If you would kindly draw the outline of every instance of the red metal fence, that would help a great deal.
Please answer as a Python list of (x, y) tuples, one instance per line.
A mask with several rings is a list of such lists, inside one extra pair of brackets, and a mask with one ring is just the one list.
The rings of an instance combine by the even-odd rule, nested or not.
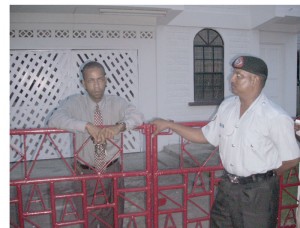
[[(180, 148), (173, 154), (172, 158), (178, 159), (178, 164), (170, 166), (159, 157), (163, 154), (158, 153), (159, 140), (175, 135), (171, 132), (164, 132), (156, 137), (152, 137), (153, 125), (145, 124), (137, 129), (144, 139), (145, 144), (142, 159), (136, 161), (141, 166), (133, 170), (126, 162), (125, 156), (130, 154), (124, 154), (122, 145), (118, 148), (123, 172), (85, 175), (76, 175), (74, 169), (77, 156), (82, 148), (75, 148), (75, 139), (74, 134), (66, 131), (54, 129), (39, 129), (11, 130), (11, 153), (18, 157), (17, 162), (11, 163), (10, 174), (10, 227), (61, 227), (79, 224), (83, 227), (88, 227), (88, 218), (92, 218), (96, 221), (101, 219), (95, 215), (95, 211), (108, 207), (114, 208), (115, 226), (122, 221), (125, 227), (209, 227), (209, 212), (214, 199), (215, 189), (223, 168), (219, 159), (217, 148), (196, 152), (192, 149), (192, 144), (180, 137)], [(298, 167), (296, 167), (281, 177), (281, 186), (278, 223), (278, 227), (296, 227), (297, 189), (299, 185)], [(114, 185), (113, 201), (102, 204), (95, 203), (97, 198), (106, 196), (95, 194), (91, 203), (87, 199), (86, 185), (91, 181), (95, 181), (95, 192), (103, 180), (108, 178), (112, 180)], [(55, 140), (56, 134), (68, 134), (72, 142), (70, 147), (74, 152), (74, 159), (64, 157)], [(43, 143), (50, 143), (60, 159), (48, 160), (39, 160), (39, 156), (43, 151)], [(40, 142), (36, 146), (36, 151), (30, 160), (27, 156), (28, 142), (29, 135), (39, 135)], [(125, 213), (118, 213), (118, 200), (122, 197), (125, 202)], [(192, 123), (181, 123), (193, 127), (201, 127), (208, 122), (194, 122)], [(120, 177), (127, 183), (123, 189), (117, 188), (117, 182)], [(74, 201), (80, 199), (83, 209), (81, 213), (75, 206)], [(80, 190), (72, 187), (79, 184)]]

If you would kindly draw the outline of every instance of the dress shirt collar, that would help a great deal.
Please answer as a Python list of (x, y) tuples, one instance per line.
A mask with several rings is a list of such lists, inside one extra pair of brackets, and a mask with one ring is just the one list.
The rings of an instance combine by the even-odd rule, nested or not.
[[(85, 95), (87, 96), (87, 100), (88, 106), (94, 110), (95, 110), (97, 103), (96, 103), (91, 99), (89, 95)], [(105, 94), (99, 103), (98, 103), (100, 110), (104, 107), (106, 99), (106, 98)]]

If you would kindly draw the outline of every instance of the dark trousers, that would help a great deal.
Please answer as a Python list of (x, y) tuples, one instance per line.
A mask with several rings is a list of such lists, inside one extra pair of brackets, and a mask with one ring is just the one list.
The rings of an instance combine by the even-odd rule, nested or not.
[[(112, 178), (102, 178), (98, 179), (96, 178), (91, 180), (87, 180), (86, 184), (87, 200), (87, 206), (101, 205), (105, 205), (105, 207), (91, 210), (87, 211), (88, 219), (88, 228), (109, 227), (115, 227), (114, 214), (114, 209), (104, 204), (113, 203), (114, 197), (114, 183)], [(119, 161), (114, 163), (106, 169), (107, 174), (108, 173), (120, 172), (121, 169)], [(118, 196), (118, 213), (120, 214), (124, 213), (124, 201), (123, 197)], [(77, 208), (81, 215), (83, 215), (82, 205), (82, 201), (78, 196), (75, 202)], [(118, 189), (124, 188), (124, 178), (118, 178)], [(87, 169), (79, 169), (84, 174), (90, 174), (94, 172), (94, 171)], [(118, 220), (119, 226), (117, 227), (122, 227), (122, 220)], [(76, 189), (80, 188), (77, 182)]]
[(211, 211), (210, 228), (227, 228), (231, 227), (236, 228), (276, 228), (278, 210), (279, 192), (279, 179), (277, 176), (273, 176), (268, 179), (246, 184), (238, 184), (232, 183), (226, 178), (220, 181), (218, 188), (216, 197)]

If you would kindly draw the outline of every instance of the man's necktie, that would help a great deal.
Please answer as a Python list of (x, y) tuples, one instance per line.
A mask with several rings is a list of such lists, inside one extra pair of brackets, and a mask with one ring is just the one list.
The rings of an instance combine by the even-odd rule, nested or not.
[[(105, 155), (106, 144), (104, 143), (96, 143), (95, 141), (95, 156), (94, 154), (95, 160), (95, 168), (99, 171), (104, 167), (106, 160), (106, 153)], [(94, 114), (94, 124), (97, 126), (102, 126), (103, 124), (103, 120), (102, 115), (99, 108), (99, 106), (97, 103), (96, 108)]]

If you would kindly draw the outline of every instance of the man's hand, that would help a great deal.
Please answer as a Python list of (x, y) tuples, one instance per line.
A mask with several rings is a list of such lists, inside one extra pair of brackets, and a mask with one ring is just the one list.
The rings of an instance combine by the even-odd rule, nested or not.
[(191, 127), (182, 125), (183, 124), (176, 123), (175, 124), (173, 120), (171, 120), (158, 119), (151, 122), (155, 127), (155, 129), (153, 133), (153, 136), (155, 136), (162, 131), (168, 129), (170, 129), (182, 137), (192, 142), (197, 143), (209, 143), (203, 134), (203, 133), (201, 129)]
[(105, 139), (111, 139), (116, 135), (124, 131), (125, 129), (123, 131), (123, 125), (119, 124), (111, 126), (110, 126), (103, 128), (101, 133), (104, 138), (105, 136)]
[(155, 125), (155, 131), (153, 133), (154, 137), (155, 136), (162, 131), (167, 129), (170, 128), (170, 124), (173, 123), (173, 122), (162, 119), (157, 119), (153, 121), (152, 120), (151, 124)]
[(125, 130), (126, 128), (126, 126), (124, 130), (124, 126), (123, 124), (119, 124), (112, 126), (101, 128), (90, 123), (88, 123), (87, 122), (86, 129), (93, 139), (95, 143), (103, 143), (107, 140), (105, 139), (111, 139), (116, 135)]
[(283, 161), (281, 166), (277, 169), (275, 170), (278, 175), (280, 175), (284, 174), (284, 172), (294, 167), (299, 164), (300, 160), (300, 158), (296, 158), (298, 159), (295, 159), (287, 161)]
[(87, 123), (86, 125), (86, 129), (94, 141), (94, 143), (105, 143), (106, 137), (105, 139), (105, 135), (101, 132), (104, 130), (90, 123)]

